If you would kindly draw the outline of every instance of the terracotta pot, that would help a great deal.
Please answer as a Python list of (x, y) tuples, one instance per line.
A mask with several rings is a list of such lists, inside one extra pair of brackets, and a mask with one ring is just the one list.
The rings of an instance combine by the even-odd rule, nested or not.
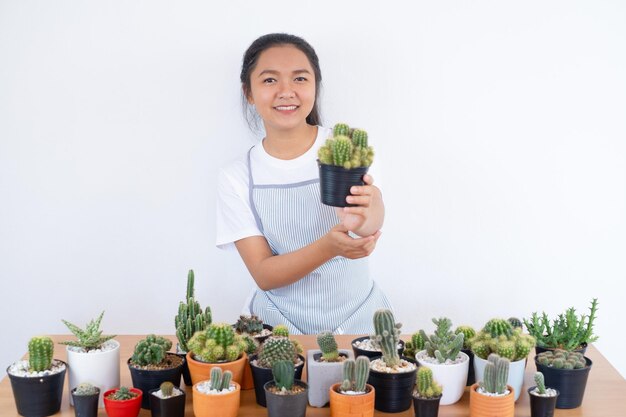
[(141, 408), (141, 405), (143, 394), (141, 390), (136, 388), (130, 388), (130, 391), (138, 394), (137, 397), (127, 400), (112, 400), (105, 398), (110, 394), (117, 390), (117, 388), (104, 392), (103, 396), (105, 409), (108, 417), (137, 417)]
[(507, 395), (498, 397), (484, 395), (477, 392), (478, 384), (477, 382), (470, 387), (470, 401), (469, 405), (470, 411), (470, 417), (492, 417), (496, 416), (501, 417), (514, 417), (514, 407), (515, 403), (514, 398), (514, 390), (510, 385), (506, 385), (510, 392)]
[(221, 394), (205, 394), (198, 391), (197, 386), (199, 384), (194, 384), (192, 388), (193, 402), (193, 412), (196, 417), (236, 417), (238, 413), (240, 405), (240, 398), (241, 388), (239, 384), (235, 382), (231, 383), (235, 385), (235, 390), (229, 393)]
[[(307, 358), (306, 362), (307, 370), (307, 384), (309, 385), (308, 400), (310, 405), (314, 407), (323, 407), (327, 405), (329, 401), (329, 389), (335, 382), (343, 380), (343, 361), (331, 362), (320, 361), (322, 354), (321, 350), (317, 349), (311, 349), (307, 351)], [(354, 359), (351, 351), (344, 349), (339, 349), (339, 355), (347, 359), (350, 358)]]
[(338, 383), (331, 386), (329, 390), (330, 400), (330, 413), (331, 417), (374, 417), (374, 410), (375, 388), (368, 384), (366, 386), (368, 391), (364, 394), (358, 395), (346, 395), (339, 392), (340, 383)]
[(210, 378), (211, 369), (215, 367), (220, 367), (224, 371), (230, 370), (233, 375), (232, 380), (240, 384), (243, 378), (244, 366), (247, 361), (247, 356), (244, 352), (240, 358), (231, 362), (208, 363), (195, 360), (192, 356), (192, 352), (188, 352), (186, 357), (193, 385), (205, 380), (209, 380)]
[(241, 384), (240, 383), (242, 391), (243, 390), (247, 390), (254, 389), (255, 385), (254, 384), (254, 379), (252, 374), (252, 370), (250, 364), (248, 360), (246, 360), (244, 366), (244, 367)]

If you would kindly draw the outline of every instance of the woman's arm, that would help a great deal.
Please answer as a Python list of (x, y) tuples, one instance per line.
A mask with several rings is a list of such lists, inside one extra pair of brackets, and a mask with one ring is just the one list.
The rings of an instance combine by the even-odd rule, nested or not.
[(379, 188), (373, 185), (373, 178), (369, 175), (364, 175), (365, 186), (353, 186), (351, 189), (351, 195), (346, 198), (347, 203), (358, 205), (354, 207), (345, 207), (342, 209), (338, 209), (337, 213), (342, 222), (347, 229), (360, 236), (368, 236), (377, 232), (382, 228), (385, 210), (381, 192)]
[(273, 255), (265, 238), (261, 236), (253, 236), (236, 241), (235, 245), (248, 269), (260, 289), (265, 291), (286, 286), (299, 280), (329, 260), (337, 256), (341, 256), (351, 259), (358, 259), (369, 255), (375, 247), (380, 232), (362, 238), (353, 238), (348, 235), (348, 229), (340, 223), (319, 239), (308, 245), (296, 251), (280, 255)]

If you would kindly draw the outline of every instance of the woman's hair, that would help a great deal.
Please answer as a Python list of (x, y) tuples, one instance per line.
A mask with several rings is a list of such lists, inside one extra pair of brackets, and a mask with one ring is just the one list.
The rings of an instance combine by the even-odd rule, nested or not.
[(251, 84), (250, 77), (256, 66), (261, 53), (270, 48), (277, 46), (289, 45), (295, 47), (305, 54), (314, 72), (315, 78), (315, 98), (314, 105), (310, 114), (306, 117), (306, 122), (311, 125), (321, 125), (321, 114), (319, 109), (318, 100), (322, 79), (318, 56), (312, 46), (303, 39), (297, 36), (283, 33), (272, 33), (260, 37), (251, 44), (244, 54), (240, 78), (242, 85), (242, 103), (248, 124), (252, 127), (251, 118), (256, 126), (255, 112), (249, 110), (249, 105), (247, 98), (251, 91)]

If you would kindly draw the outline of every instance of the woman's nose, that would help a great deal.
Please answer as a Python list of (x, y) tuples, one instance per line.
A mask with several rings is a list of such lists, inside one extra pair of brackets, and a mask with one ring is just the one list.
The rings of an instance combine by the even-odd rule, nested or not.
[(279, 98), (284, 98), (286, 99), (293, 98), (295, 95), (294, 89), (292, 87), (289, 83), (283, 83), (279, 92)]

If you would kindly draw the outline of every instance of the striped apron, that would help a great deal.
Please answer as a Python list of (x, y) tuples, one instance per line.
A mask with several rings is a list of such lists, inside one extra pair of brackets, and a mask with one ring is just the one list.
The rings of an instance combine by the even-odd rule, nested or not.
[[(377, 308), (391, 308), (389, 301), (370, 277), (367, 258), (352, 260), (339, 256), (330, 260), (296, 282), (287, 286), (267, 291), (256, 289), (249, 306), (251, 312), (270, 325), (286, 324), (292, 334), (316, 334), (322, 331), (332, 331), (338, 334), (369, 334), (373, 332), (372, 316)], [(333, 208), (322, 204), (320, 200), (319, 179), (290, 184), (270, 185), (256, 185), (253, 179), (250, 152), (248, 152), (249, 196), (252, 209), (257, 224), (275, 256), (295, 251), (317, 240), (340, 222)]]

